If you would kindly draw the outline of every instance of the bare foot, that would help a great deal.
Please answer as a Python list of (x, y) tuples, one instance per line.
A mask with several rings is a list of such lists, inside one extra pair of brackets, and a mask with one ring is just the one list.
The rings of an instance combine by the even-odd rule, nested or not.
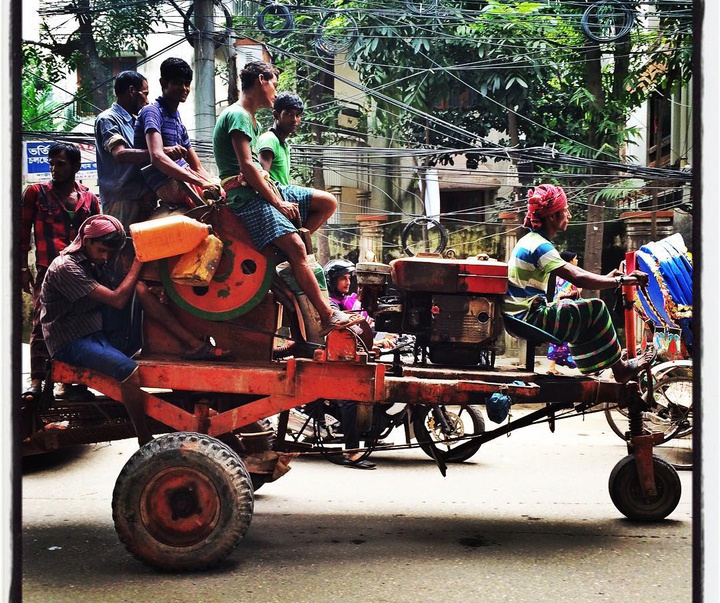
[(635, 379), (639, 373), (649, 367), (655, 358), (656, 354), (656, 349), (652, 346), (648, 346), (641, 356), (625, 361), (619, 360), (612, 368), (614, 377), (617, 382), (623, 384)]

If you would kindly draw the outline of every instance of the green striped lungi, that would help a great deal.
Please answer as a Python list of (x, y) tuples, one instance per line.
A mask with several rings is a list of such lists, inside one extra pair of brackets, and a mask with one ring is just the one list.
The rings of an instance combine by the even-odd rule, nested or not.
[(566, 300), (550, 304), (534, 303), (523, 320), (554, 335), (560, 340), (569, 344), (569, 348), (579, 370), (584, 374), (593, 373), (609, 367), (616, 363), (621, 357), (621, 347), (610, 314), (604, 301), (598, 298)]

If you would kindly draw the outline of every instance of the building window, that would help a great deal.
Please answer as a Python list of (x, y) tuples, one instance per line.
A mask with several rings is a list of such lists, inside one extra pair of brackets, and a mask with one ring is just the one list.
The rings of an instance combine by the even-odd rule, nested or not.
[(647, 142), (648, 150), (648, 165), (656, 167), (667, 167), (670, 163), (671, 129), (672, 106), (668, 99), (659, 95), (654, 95), (650, 100), (648, 104), (648, 132), (649, 134)]
[(445, 222), (449, 224), (454, 223), (467, 226), (480, 223), (484, 223), (489, 220), (488, 211), (488, 204), (491, 200), (493, 191), (478, 189), (479, 190), (461, 191), (441, 191), (440, 200), (440, 210)]

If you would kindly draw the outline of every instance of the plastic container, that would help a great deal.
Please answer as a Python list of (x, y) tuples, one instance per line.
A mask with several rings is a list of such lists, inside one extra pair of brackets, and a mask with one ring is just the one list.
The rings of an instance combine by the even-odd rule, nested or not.
[(223, 245), (222, 241), (214, 235), (208, 235), (200, 244), (190, 251), (180, 256), (171, 273), (171, 279), (178, 284), (194, 286), (205, 286), (209, 285), (221, 260)]
[(183, 254), (194, 249), (212, 232), (212, 227), (208, 225), (183, 215), (174, 215), (132, 224), (129, 229), (137, 257), (142, 263)]

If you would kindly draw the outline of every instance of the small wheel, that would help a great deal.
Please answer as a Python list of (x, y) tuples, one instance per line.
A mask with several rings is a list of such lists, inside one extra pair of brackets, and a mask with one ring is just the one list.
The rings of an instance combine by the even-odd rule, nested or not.
[(667, 517), (677, 506), (680, 500), (681, 492), (681, 481), (676, 471), (668, 462), (653, 456), (653, 468), (657, 495), (650, 497), (642, 493), (639, 480), (635, 456), (630, 454), (616, 464), (609, 477), (609, 490), (612, 501), (618, 510), (629, 519), (637, 521), (658, 521)]
[(160, 436), (138, 450), (128, 461), (117, 479), (112, 500), (113, 518), (119, 538), (133, 556), (147, 564), (162, 570), (181, 571), (200, 570), (216, 565), (233, 551), (247, 531), (253, 514), (254, 498), (249, 475), (242, 462), (230, 448), (216, 439), (203, 434), (179, 432)]
[[(480, 407), (476, 405), (467, 405), (451, 406), (442, 405), (435, 407), (437, 412), (433, 412), (433, 407), (426, 407), (418, 406), (413, 409), (413, 425), (416, 438), (422, 450), (429, 456), (447, 463), (459, 463), (469, 459), (480, 449), (481, 444), (478, 440), (469, 438), (485, 432), (485, 424)], [(436, 413), (438, 412), (442, 413), (442, 421)]]

